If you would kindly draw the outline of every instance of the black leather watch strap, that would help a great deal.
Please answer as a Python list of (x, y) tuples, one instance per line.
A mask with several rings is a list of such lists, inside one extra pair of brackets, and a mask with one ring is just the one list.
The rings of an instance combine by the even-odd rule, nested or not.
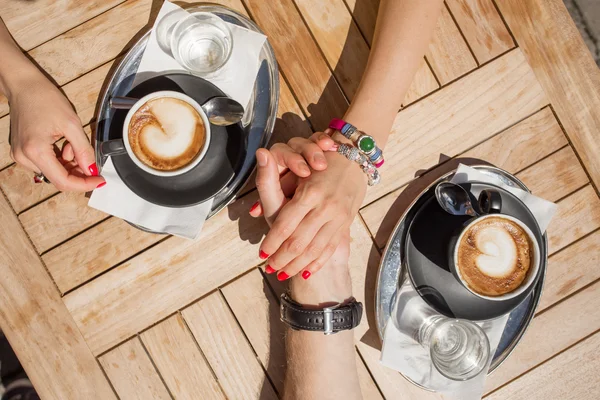
[(358, 302), (354, 299), (349, 303), (332, 307), (327, 307), (321, 310), (317, 310), (307, 309), (291, 299), (285, 292), (281, 297), (280, 314), (281, 320), (293, 329), (297, 330), (320, 331), (326, 334), (330, 334), (345, 330), (349, 330), (355, 328), (360, 322), (362, 315), (363, 308), (362, 303)]

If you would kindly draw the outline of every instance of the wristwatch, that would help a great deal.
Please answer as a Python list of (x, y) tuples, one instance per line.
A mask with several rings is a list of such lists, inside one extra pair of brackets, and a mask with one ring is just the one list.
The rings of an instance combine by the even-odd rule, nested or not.
[(321, 310), (308, 309), (291, 299), (286, 293), (281, 295), (280, 316), (280, 320), (295, 330), (304, 330), (322, 332), (326, 335), (333, 334), (343, 330), (349, 330), (354, 328), (359, 325), (362, 316), (363, 308), (362, 303), (358, 302), (354, 299), (344, 304), (340, 303), (331, 307), (326, 307)]

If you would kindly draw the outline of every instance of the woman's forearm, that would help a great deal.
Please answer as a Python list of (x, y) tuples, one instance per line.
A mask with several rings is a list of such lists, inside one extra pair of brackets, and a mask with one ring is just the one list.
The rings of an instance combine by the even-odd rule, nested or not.
[(0, 68), (0, 92), (10, 99), (12, 94), (25, 84), (34, 76), (39, 77), (41, 73), (29, 60), (22, 52), (20, 48), (15, 43), (1, 18), (0, 19), (0, 53), (1, 57)]
[(426, 51), (436, 24), (437, 19), (443, 6), (443, 0), (382, 0), (379, 9), (374, 39), (368, 62), (359, 87), (345, 116), (346, 120), (374, 137), (380, 147), (384, 146), (396, 115)]

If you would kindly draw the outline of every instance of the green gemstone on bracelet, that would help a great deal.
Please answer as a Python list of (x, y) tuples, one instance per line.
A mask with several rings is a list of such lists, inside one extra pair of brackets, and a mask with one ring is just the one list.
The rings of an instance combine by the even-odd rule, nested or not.
[(369, 136), (365, 135), (359, 139), (358, 146), (361, 150), (362, 151), (366, 153), (369, 152), (374, 149), (375, 145), (375, 142), (373, 138)]

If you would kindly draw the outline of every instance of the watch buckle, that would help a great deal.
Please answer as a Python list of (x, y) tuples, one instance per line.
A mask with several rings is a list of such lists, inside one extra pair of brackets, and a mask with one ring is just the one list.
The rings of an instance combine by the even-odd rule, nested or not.
[(337, 305), (330, 307), (326, 307), (323, 309), (324, 317), (323, 324), (324, 322), (324, 335), (329, 335), (337, 333), (338, 332), (334, 332), (333, 327), (333, 311), (338, 308), (343, 304), (339, 303)]

